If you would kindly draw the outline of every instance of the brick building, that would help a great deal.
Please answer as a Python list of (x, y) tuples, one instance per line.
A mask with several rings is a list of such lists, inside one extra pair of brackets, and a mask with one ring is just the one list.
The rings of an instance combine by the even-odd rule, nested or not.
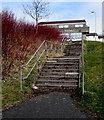
[(42, 25), (49, 26), (56, 28), (58, 28), (62, 33), (62, 34), (67, 36), (67, 38), (74, 39), (81, 39), (82, 33), (83, 32), (89, 32), (89, 26), (86, 25), (86, 21), (84, 20), (69, 20), (65, 21), (57, 21), (43, 22), (38, 23), (38, 25)]

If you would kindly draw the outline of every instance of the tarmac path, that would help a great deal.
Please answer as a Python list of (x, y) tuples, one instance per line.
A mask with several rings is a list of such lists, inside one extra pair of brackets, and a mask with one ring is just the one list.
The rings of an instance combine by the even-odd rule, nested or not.
[(3, 118), (87, 118), (87, 116), (79, 110), (81, 109), (79, 108), (77, 108), (73, 103), (73, 102), (72, 98), (71, 98), (69, 93), (61, 92), (51, 92), (51, 93), (38, 96), (33, 98), (14, 107), (10, 109), (3, 112), (2, 115), (3, 113)]

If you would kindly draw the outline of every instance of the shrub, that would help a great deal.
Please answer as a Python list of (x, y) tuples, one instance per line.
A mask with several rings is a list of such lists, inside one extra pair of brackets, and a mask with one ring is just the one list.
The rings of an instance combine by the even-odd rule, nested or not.
[(17, 67), (18, 66), (22, 63), (26, 62), (29, 58), (36, 50), (42, 42), (42, 41), (47, 39), (48, 40), (54, 41), (54, 42), (58, 40), (59, 41), (61, 40), (60, 33), (57, 29), (45, 26), (38, 26), (38, 30), (36, 30), (36, 26), (32, 24), (27, 23), (23, 21), (17, 21), (14, 15), (11, 11), (7, 11), (3, 10), (1, 14), (2, 18), (2, 47), (3, 65), (3, 76), (10, 72), (11, 68), (15, 63)]
[(37, 36), (40, 37), (40, 36), (45, 39), (48, 40), (56, 41), (60, 41), (61, 43), (62, 39), (62, 38), (60, 34), (62, 33), (55, 28), (45, 26), (39, 25), (38, 28)]

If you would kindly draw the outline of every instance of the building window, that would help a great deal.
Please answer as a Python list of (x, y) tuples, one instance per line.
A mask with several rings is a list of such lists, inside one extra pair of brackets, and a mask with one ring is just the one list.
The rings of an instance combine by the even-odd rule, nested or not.
[(68, 28), (69, 26), (68, 25), (64, 25), (64, 28)]
[(75, 27), (83, 27), (83, 25), (75, 25)]
[(59, 25), (59, 28), (64, 28), (64, 26), (63, 25)]
[(68, 28), (70, 26), (66, 25), (59, 25), (59, 28)]

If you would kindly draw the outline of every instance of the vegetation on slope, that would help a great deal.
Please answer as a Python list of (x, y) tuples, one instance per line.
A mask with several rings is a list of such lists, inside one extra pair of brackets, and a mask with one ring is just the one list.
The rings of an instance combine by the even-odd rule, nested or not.
[(93, 41), (85, 41), (85, 95), (82, 97), (80, 97), (81, 103), (85, 106), (91, 111), (96, 114), (99, 118), (104, 118), (103, 105), (104, 107), (104, 92), (103, 94), (104, 86), (104, 81), (103, 77), (104, 78), (103, 74), (104, 56), (103, 52), (104, 44), (103, 42)]
[[(23, 21), (17, 21), (14, 14), (11, 12), (3, 10), (0, 14), (1, 16), (2, 14), (2, 59), (3, 57), (2, 66), (2, 78), (3, 82), (2, 87), (2, 91), (3, 97), (2, 95), (3, 103), (3, 108), (6, 108), (11, 106), (12, 105), (17, 104), (17, 102), (20, 102), (25, 99), (28, 93), (31, 92), (31, 81), (32, 83), (34, 79), (33, 78), (38, 75), (35, 69), (33, 71), (31, 74), (31, 76), (25, 81), (23, 81), (24, 91), (20, 91), (19, 81), (20, 73), (20, 68), (21, 64), (25, 64), (30, 58), (44, 40), (47, 40), (55, 42), (57, 41), (61, 41), (62, 37), (61, 36), (61, 32), (54, 28), (49, 27), (45, 26), (38, 26), (38, 30), (37, 30), (35, 25), (33, 24), (29, 24)], [(29, 65), (29, 69), (34, 63), (32, 60), (30, 67)], [(39, 67), (43, 66), (42, 65), (42, 62), (38, 63), (40, 64)], [(27, 69), (24, 70), (27, 71)], [(0, 44), (1, 46), (1, 42)], [(45, 59), (44, 57), (43, 59)]]

